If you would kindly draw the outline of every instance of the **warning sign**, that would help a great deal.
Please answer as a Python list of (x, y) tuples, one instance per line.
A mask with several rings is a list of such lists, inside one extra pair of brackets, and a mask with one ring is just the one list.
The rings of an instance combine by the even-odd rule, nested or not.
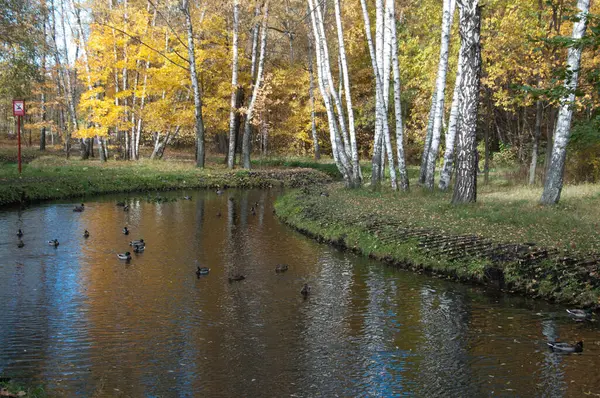
[(24, 116), (25, 114), (25, 105), (23, 100), (13, 100), (13, 115), (16, 116)]

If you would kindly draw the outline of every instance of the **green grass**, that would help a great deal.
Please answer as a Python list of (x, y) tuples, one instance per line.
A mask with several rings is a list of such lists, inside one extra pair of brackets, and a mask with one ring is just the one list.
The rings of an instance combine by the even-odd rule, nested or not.
[(38, 158), (23, 166), (23, 173), (19, 176), (16, 163), (0, 164), (0, 206), (23, 201), (29, 202), (70, 197), (80, 197), (106, 193), (184, 189), (197, 188), (232, 187), (247, 188), (281, 186), (295, 187), (330, 181), (328, 176), (317, 171), (308, 169), (290, 170), (272, 168), (256, 170), (228, 170), (218, 165), (210, 165), (204, 169), (198, 169), (190, 162), (173, 162), (144, 160), (136, 162), (108, 162), (104, 164), (94, 160), (87, 161), (73, 160), (48, 156)]
[[(373, 191), (367, 188), (352, 190), (344, 188), (341, 183), (328, 186), (329, 197), (319, 196), (319, 190), (306, 190), (290, 192), (278, 199), (276, 205), (277, 213), (283, 221), (317, 239), (341, 245), (368, 256), (406, 265), (410, 268), (421, 269), (450, 276), (456, 279), (482, 282), (486, 268), (497, 265), (493, 261), (474, 257), (466, 257), (452, 260), (439, 255), (432, 256), (418, 246), (417, 241), (403, 240), (397, 233), (397, 226), (419, 230), (423, 229), (446, 236), (478, 235), (499, 244), (510, 243), (535, 243), (537, 247), (562, 250), (566, 255), (586, 258), (597, 257), (600, 252), (599, 224), (600, 220), (600, 185), (565, 186), (561, 204), (551, 207), (538, 205), (541, 188), (532, 188), (505, 184), (499, 176), (488, 185), (481, 185), (477, 204), (450, 206), (451, 192), (429, 191), (416, 187), (408, 193), (394, 192), (388, 189)], [(591, 306), (600, 305), (600, 272), (574, 266), (570, 268), (551, 262), (534, 266), (513, 262), (502, 264), (505, 277), (511, 288), (534, 296)], [(378, 225), (374, 233), (372, 225)]]
[(43, 387), (39, 386), (33, 387), (26, 387), (18, 383), (11, 381), (7, 382), (0, 382), (0, 391), (5, 390), (13, 396), (22, 396), (26, 398), (46, 398), (47, 395)]

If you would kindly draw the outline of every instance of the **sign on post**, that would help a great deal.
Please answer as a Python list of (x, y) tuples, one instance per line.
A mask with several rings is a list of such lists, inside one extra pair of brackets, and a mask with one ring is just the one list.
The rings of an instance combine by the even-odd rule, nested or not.
[(25, 114), (25, 104), (23, 100), (13, 100), (13, 115), (16, 116), (24, 116)]
[(22, 170), (21, 143), (21, 117), (25, 115), (25, 105), (24, 100), (13, 100), (13, 114), (17, 119), (17, 123), (18, 145), (18, 170), (20, 175)]

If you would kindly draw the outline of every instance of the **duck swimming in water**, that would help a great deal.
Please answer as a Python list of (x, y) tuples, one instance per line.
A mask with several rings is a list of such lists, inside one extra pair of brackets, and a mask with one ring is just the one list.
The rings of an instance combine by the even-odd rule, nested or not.
[(144, 252), (145, 248), (145, 246), (136, 245), (133, 249), (135, 253), (140, 253)]
[(129, 207), (130, 206), (126, 205), (123, 207), (123, 211), (127, 212), (128, 210), (129, 212)]
[(131, 260), (131, 257), (130, 252), (124, 252), (126, 253), (118, 254), (117, 253), (117, 257), (121, 260), (125, 260), (127, 261)]
[(59, 246), (59, 242), (58, 239), (55, 239), (48, 241), (48, 244), (51, 246), (57, 247)]
[(308, 297), (311, 291), (311, 287), (306, 283), (305, 283), (301, 291), (301, 294), (306, 298)]
[(223, 190), (219, 189), (216, 191), (217, 196), (218, 195), (222, 195), (224, 192)]
[(23, 248), (25, 245), (23, 241), (21, 240), (20, 239), (17, 245), (18, 248)]
[(122, 231), (124, 235), (129, 235), (129, 231), (127, 227), (125, 226)]
[(275, 269), (276, 273), (281, 273), (287, 271), (289, 267), (288, 266), (287, 264), (278, 264)]
[(19, 238), (23, 237), (24, 234), (22, 230), (20, 228), (17, 233), (17, 237)]
[(203, 275), (208, 275), (210, 271), (211, 270), (207, 267), (203, 267), (197, 266), (196, 274), (198, 278)]
[(129, 245), (132, 246), (144, 246), (145, 248), (145, 243), (143, 239), (139, 239), (141, 240), (135, 240), (130, 242)]
[(90, 234), (87, 229), (84, 231), (83, 237), (87, 239), (88, 237), (89, 239)]
[(184, 198), (182, 199), (186, 200), (190, 200), (193, 198), (190, 196), (184, 196)]
[(228, 280), (230, 283), (236, 281), (241, 281), (245, 279), (245, 276), (240, 274), (236, 274), (228, 278)]
[(574, 309), (566, 309), (567, 313), (573, 318), (577, 321), (581, 321), (590, 320), (592, 319), (592, 311), (590, 310)]
[(73, 208), (73, 212), (83, 212), (85, 208), (84, 204), (82, 202), (81, 206), (76, 206)]
[(557, 352), (568, 353), (572, 353), (574, 352), (579, 353), (583, 351), (583, 341), (579, 341), (574, 345), (568, 343), (554, 342), (548, 342), (547, 344), (552, 351)]

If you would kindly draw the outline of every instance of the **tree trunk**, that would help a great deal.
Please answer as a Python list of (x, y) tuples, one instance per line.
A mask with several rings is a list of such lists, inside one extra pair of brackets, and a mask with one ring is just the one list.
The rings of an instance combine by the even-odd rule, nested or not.
[(459, 98), (462, 82), (462, 73), (464, 66), (464, 61), (461, 56), (463, 51), (461, 48), (458, 61), (458, 67), (452, 103), (446, 136), (444, 158), (443, 166), (440, 177), (439, 188), (440, 190), (444, 191), (448, 189), (453, 171), (453, 164), (455, 152), (455, 145), (457, 129), (459, 102)]
[(460, 33), (462, 41), (461, 50), (461, 57), (465, 60), (462, 78), (462, 88), (459, 99), (458, 141), (456, 182), (453, 193), (452, 204), (475, 202), (477, 193), (477, 175), (476, 134), (479, 99), (479, 91), (481, 67), (480, 38), (481, 14), (481, 8), (478, 4), (478, 0), (458, 0), (460, 11)]
[(398, 171), (400, 182), (400, 186), (403, 191), (408, 191), (409, 187), (409, 179), (406, 167), (403, 143), (404, 139), (404, 129), (401, 104), (401, 88), (400, 73), (397, 46), (397, 35), (395, 17), (394, 2), (391, 2), (392, 21), (391, 28), (392, 65), (394, 82), (394, 93), (395, 115), (396, 138), (397, 152)]
[(538, 99), (536, 102), (536, 118), (532, 149), (532, 154), (529, 175), (529, 185), (534, 185), (537, 166), (538, 156), (539, 139), (541, 134), (541, 125), (543, 113), (543, 106), (542, 101)]
[(185, 18), (186, 28), (188, 43), (189, 71), (192, 84), (192, 88), (194, 96), (195, 117), (196, 143), (196, 166), (200, 168), (204, 168), (205, 162), (205, 150), (204, 135), (205, 135), (202, 111), (202, 100), (196, 67), (196, 60), (194, 42), (193, 29), (189, 4), (189, 0), (182, 0), (182, 4), (181, 8)]
[(427, 162), (432, 139), (434, 119), (435, 119), (436, 99), (436, 93), (434, 88), (434, 93), (432, 99), (432, 103), (429, 114), (423, 152), (422, 154), (420, 171), (419, 178), (419, 184), (425, 184), (427, 172)]
[[(343, 81), (346, 103), (346, 111), (348, 118), (348, 127), (350, 143), (350, 151), (352, 162), (352, 174), (353, 186), (357, 187), (362, 184), (361, 177), (359, 170), (360, 168), (357, 148), (355, 126), (353, 109), (351, 95), (351, 89), (347, 63), (346, 54), (344, 43), (343, 29), (341, 17), (341, 13), (340, 0), (334, 0), (337, 31), (338, 38), (339, 56), (342, 71)], [(342, 109), (339, 110), (340, 114), (343, 115)]]
[(231, 103), (229, 127), (228, 166), (229, 169), (233, 169), (235, 164), (236, 133), (235, 128), (237, 111), (236, 104), (238, 77), (238, 46), (239, 4), (239, 0), (234, 0), (233, 11), (233, 32), (232, 55), (232, 80)]
[[(544, 186), (544, 190), (541, 199), (541, 203), (546, 205), (558, 203), (562, 190), (567, 147), (570, 136), (570, 129), (578, 77), (582, 50), (580, 46), (575, 45), (570, 47), (568, 51), (567, 68), (568, 71), (564, 86), (569, 94), (563, 97), (560, 102), (559, 112), (554, 134), (554, 141), (550, 163)], [(578, 0), (577, 7), (579, 9), (578, 18), (573, 27), (572, 39), (577, 42), (584, 37), (587, 24), (587, 14), (589, 11), (590, 0)]]
[(320, 160), (320, 148), (318, 140), (318, 136), (316, 126), (315, 104), (314, 89), (314, 79), (313, 56), (313, 44), (311, 35), (309, 33), (308, 38), (308, 50), (309, 84), (309, 93), (311, 112), (311, 129), (313, 141), (313, 147), (315, 160)]
[(428, 153), (425, 186), (428, 190), (433, 190), (434, 186), (435, 168), (438, 155), (441, 136), (442, 122), (444, 115), (444, 107), (446, 80), (448, 65), (450, 34), (456, 2), (455, 4), (455, 0), (444, 0), (442, 26), (442, 32), (439, 64), (436, 85), (435, 106), (433, 127), (430, 147)]
[[(347, 185), (353, 186), (353, 173), (351, 169), (352, 165), (346, 154), (340, 134), (340, 130), (345, 131), (345, 122), (343, 118), (339, 113), (342, 108), (339, 98), (333, 84), (324, 26), (323, 25), (322, 14), (318, 5), (315, 7), (312, 0), (307, 0), (309, 8), (309, 12), (316, 48), (316, 55), (319, 87), (327, 112), (330, 135), (330, 139), (334, 160)], [(339, 114), (336, 115), (332, 101), (334, 102)]]
[(269, 0), (265, 0), (263, 19), (261, 28), (260, 51), (258, 62), (257, 74), (250, 101), (247, 112), (244, 128), (242, 147), (243, 167), (247, 169), (251, 168), (250, 158), (251, 148), (251, 131), (252, 127), (251, 123), (253, 118), (254, 108), (258, 95), (262, 81), (262, 77), (264, 68), (264, 62), (266, 54), (266, 48), (268, 25)]
[[(383, 88), (382, 77), (379, 70), (377, 53), (372, 39), (369, 15), (365, 0), (361, 0), (361, 5), (364, 23), (366, 37), (370, 55), (375, 83), (375, 91), (376, 99), (375, 110), (376, 114), (375, 125), (375, 131), (373, 145), (372, 170), (371, 181), (371, 186), (375, 189), (379, 188), (382, 177), (381, 166), (382, 168), (382, 154), (383, 120), (387, 120), (387, 116), (384, 109)], [(382, 17), (379, 23), (383, 23)], [(382, 6), (378, 2), (377, 6)]]

